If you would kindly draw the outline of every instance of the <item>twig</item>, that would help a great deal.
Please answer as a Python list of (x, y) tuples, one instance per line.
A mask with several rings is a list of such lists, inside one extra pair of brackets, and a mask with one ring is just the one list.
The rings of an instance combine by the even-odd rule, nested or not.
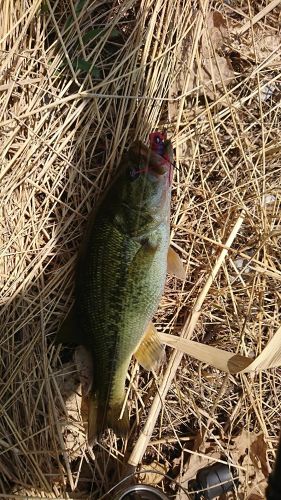
[(274, 0), (271, 2), (266, 6), (257, 14), (251, 19), (244, 24), (238, 31), (238, 35), (242, 35), (255, 24), (259, 21), (276, 7), (280, 4), (280, 0)]

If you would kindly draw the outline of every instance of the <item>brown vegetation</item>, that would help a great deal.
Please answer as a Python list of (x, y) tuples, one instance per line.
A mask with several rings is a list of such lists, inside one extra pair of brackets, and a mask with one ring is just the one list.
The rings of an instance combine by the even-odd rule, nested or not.
[[(0, 498), (100, 498), (119, 481), (131, 452), (137, 453), (143, 467), (142, 480), (158, 484), (172, 499), (181, 494), (177, 482), (184, 486), (198, 468), (219, 460), (239, 469), (240, 485), (233, 498), (262, 499), (266, 477), (272, 465), (280, 427), (280, 369), (272, 369), (253, 374), (229, 375), (167, 348), (167, 361), (156, 376), (142, 372), (133, 360), (128, 378), (128, 391), (132, 428), (128, 441), (119, 440), (109, 431), (93, 451), (87, 449), (81, 413), (80, 381), (71, 351), (53, 345), (54, 335), (72, 303), (73, 270), (77, 250), (88, 213), (118, 167), (121, 153), (136, 138), (146, 140), (151, 129), (166, 127), (174, 145), (176, 157), (172, 207), (172, 243), (184, 260), (187, 270), (185, 283), (168, 276), (165, 293), (154, 322), (161, 332), (180, 334), (242, 211), (246, 216), (208, 289), (193, 328), (193, 340), (248, 356), (257, 356), (280, 326), (281, 279), (280, 258), (281, 234), (280, 149), (280, 2), (215, 1), (127, 0), (104, 2), (85, 0), (7, 0), (1, 3), (0, 98), (1, 154), (0, 181), (1, 376), (0, 381)], [(167, 395), (154, 423), (151, 409), (166, 382)], [(145, 446), (137, 440), (149, 416), (152, 434)]]

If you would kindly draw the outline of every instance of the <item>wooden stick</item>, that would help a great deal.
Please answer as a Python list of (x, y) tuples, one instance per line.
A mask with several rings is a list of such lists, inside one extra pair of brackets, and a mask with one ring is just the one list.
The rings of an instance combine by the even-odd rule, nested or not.
[[(141, 461), (149, 442), (159, 414), (163, 403), (180, 363), (183, 355), (182, 353), (175, 351), (171, 357), (161, 385), (155, 397), (149, 412), (147, 421), (140, 435), (128, 460), (128, 464), (136, 467)], [(217, 260), (215, 265), (195, 303), (195, 304), (184, 326), (181, 337), (190, 338), (194, 330), (201, 312), (202, 305), (217, 274), (228, 252), (227, 248), (223, 248)], [(245, 213), (243, 210), (231, 232), (230, 236), (225, 244), (226, 247), (230, 247), (240, 229), (244, 219)]]
[(259, 21), (276, 7), (280, 4), (281, 0), (273, 0), (266, 6), (257, 14), (251, 19), (244, 24), (238, 31), (238, 35), (242, 35), (255, 24)]

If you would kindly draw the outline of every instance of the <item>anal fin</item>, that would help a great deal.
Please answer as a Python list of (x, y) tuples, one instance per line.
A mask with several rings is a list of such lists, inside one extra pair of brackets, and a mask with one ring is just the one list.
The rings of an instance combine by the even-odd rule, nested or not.
[(182, 280), (186, 279), (185, 278), (185, 269), (182, 261), (178, 254), (174, 251), (174, 250), (170, 245), (168, 252), (167, 259), (167, 272), (174, 275), (178, 278)]
[(164, 361), (165, 357), (165, 352), (164, 348), (159, 339), (157, 330), (151, 322), (150, 322), (134, 355), (141, 366), (145, 369), (149, 371), (157, 369), (162, 362)]

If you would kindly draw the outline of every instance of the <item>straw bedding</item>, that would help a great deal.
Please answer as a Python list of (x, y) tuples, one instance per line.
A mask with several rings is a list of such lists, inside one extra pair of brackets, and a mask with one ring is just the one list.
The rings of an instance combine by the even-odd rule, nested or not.
[[(167, 361), (156, 376), (142, 372), (133, 360), (128, 378), (128, 397), (133, 427), (128, 441), (119, 440), (108, 432), (93, 451), (87, 448), (81, 408), (81, 388), (72, 350), (53, 345), (54, 335), (72, 304), (75, 257), (87, 216), (118, 167), (119, 156), (135, 138), (146, 140), (151, 129), (166, 127), (174, 145), (176, 158), (172, 203), (172, 243), (184, 261), (187, 271), (184, 284), (170, 276), (154, 323), (163, 333), (180, 333), (242, 209), (246, 217), (205, 299), (192, 337), (204, 343), (249, 356), (258, 355), (280, 325), (281, 274), (280, 265), (280, 30), (280, 2), (214, 1), (125, 0), (118, 2), (7, 0), (1, 4), (0, 99), (1, 150), (0, 189), (1, 368), (0, 387), (0, 498), (100, 498), (119, 480), (167, 370), (173, 351), (167, 348)], [(142, 480), (158, 485), (172, 498), (189, 498), (177, 485), (186, 486), (199, 467), (222, 460), (238, 468), (240, 483), (232, 498), (262, 499), (267, 475), (272, 465), (280, 427), (280, 368), (252, 375), (230, 376), (184, 356), (173, 378), (149, 443), (141, 454), (141, 467), (158, 472), (142, 474)]]

